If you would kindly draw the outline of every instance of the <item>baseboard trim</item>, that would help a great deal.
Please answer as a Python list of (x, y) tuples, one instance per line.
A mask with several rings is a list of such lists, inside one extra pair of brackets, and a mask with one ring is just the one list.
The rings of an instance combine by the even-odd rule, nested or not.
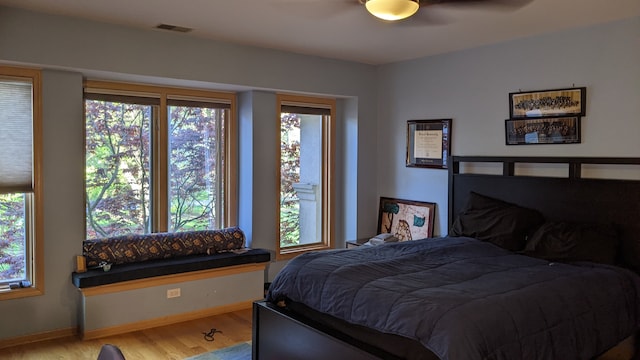
[(33, 334), (7, 339), (0, 339), (0, 349), (16, 346), (34, 343), (42, 341), (62, 339), (65, 338), (76, 337), (78, 334), (77, 328), (73, 328), (61, 329), (57, 330), (49, 331), (41, 333)]
[(181, 322), (194, 320), (197, 319), (251, 308), (254, 300), (250, 300), (237, 303), (226, 305), (184, 313), (152, 319), (110, 327), (86, 331), (80, 336), (84, 340), (88, 340), (111, 336), (129, 332), (137, 331)]

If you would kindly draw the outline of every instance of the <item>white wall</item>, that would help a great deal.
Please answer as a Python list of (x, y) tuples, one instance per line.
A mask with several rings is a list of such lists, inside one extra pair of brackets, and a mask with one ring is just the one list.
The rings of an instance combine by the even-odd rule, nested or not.
[[(277, 202), (275, 171), (273, 167), (277, 155), (275, 91), (339, 97), (339, 118), (337, 127), (341, 143), (337, 143), (338, 169), (337, 185), (340, 195), (337, 240), (339, 247), (362, 231), (356, 220), (359, 209), (375, 206), (375, 181), (360, 178), (357, 172), (375, 173), (375, 159), (363, 155), (374, 151), (374, 141), (354, 141), (350, 136), (356, 134), (363, 139), (375, 139), (375, 66), (228, 44), (153, 30), (135, 29), (14, 9), (0, 6), (0, 63), (44, 68), (44, 186), (45, 296), (0, 301), (0, 339), (10, 339), (28, 335), (70, 329), (76, 327), (79, 296), (71, 283), (75, 255), (80, 254), (84, 231), (83, 183), (84, 170), (82, 82), (84, 78), (131, 81), (222, 90), (239, 91), (239, 115), (240, 202), (239, 224), (245, 228), (252, 246), (274, 249), (276, 223), (273, 216)], [(283, 264), (273, 262), (266, 277), (271, 279)], [(358, 166), (347, 167), (345, 159)], [(160, 300), (149, 307), (162, 306)], [(352, 200), (348, 205), (343, 199)]]
[[(640, 17), (587, 28), (535, 37), (437, 56), (383, 66), (379, 68), (378, 167), (378, 195), (415, 200), (437, 202), (435, 234), (445, 234), (447, 230), (447, 172), (442, 170), (405, 167), (407, 120), (453, 118), (452, 155), (578, 156), (640, 156), (640, 122), (638, 118), (638, 106), (640, 99)], [(505, 146), (504, 120), (509, 116), (508, 93), (517, 91), (565, 88), (574, 86), (587, 86), (587, 102), (586, 115), (582, 121), (582, 140), (581, 144)]]

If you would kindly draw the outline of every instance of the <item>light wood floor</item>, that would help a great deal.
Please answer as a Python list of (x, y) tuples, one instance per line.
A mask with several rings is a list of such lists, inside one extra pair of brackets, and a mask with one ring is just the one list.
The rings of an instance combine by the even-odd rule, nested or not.
[[(251, 340), (252, 332), (252, 309), (247, 309), (196, 320), (99, 339), (82, 341), (76, 338), (67, 338), (11, 347), (0, 350), (0, 359), (14, 360), (21, 359), (53, 359), (92, 360), (96, 359), (102, 345), (108, 343), (116, 345), (121, 349), (127, 360), (148, 359), (172, 359), (179, 360), (213, 350), (223, 348), (237, 343)], [(213, 327), (223, 332), (214, 334), (215, 340), (211, 342), (204, 339), (203, 332), (209, 332)]]

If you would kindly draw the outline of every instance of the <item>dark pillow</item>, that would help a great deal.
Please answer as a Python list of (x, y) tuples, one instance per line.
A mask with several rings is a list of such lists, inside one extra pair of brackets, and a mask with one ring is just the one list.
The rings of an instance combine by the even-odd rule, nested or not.
[(487, 241), (506, 249), (518, 252), (524, 248), (527, 235), (531, 233), (536, 227), (543, 223), (544, 219), (541, 213), (536, 210), (523, 207), (497, 199), (471, 192), (465, 209), (458, 214), (449, 233), (450, 236), (463, 236), (472, 237), (483, 241)]
[(561, 222), (546, 222), (529, 238), (523, 253), (530, 256), (541, 258), (551, 261), (588, 261), (606, 264), (615, 264), (619, 242), (619, 233), (615, 225)]

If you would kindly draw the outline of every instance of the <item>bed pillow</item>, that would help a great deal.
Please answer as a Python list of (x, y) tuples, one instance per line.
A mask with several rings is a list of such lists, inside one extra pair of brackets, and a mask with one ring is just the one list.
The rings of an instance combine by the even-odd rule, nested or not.
[(466, 236), (489, 242), (506, 249), (513, 251), (520, 251), (524, 249), (527, 235), (529, 234), (544, 221), (542, 214), (536, 210), (520, 206), (473, 192), (471, 191), (466, 207), (460, 212), (455, 220), (449, 233), (450, 236)]
[(523, 253), (530, 256), (541, 258), (551, 261), (588, 261), (606, 264), (615, 264), (619, 242), (619, 232), (614, 225), (562, 222), (546, 222), (529, 238)]

